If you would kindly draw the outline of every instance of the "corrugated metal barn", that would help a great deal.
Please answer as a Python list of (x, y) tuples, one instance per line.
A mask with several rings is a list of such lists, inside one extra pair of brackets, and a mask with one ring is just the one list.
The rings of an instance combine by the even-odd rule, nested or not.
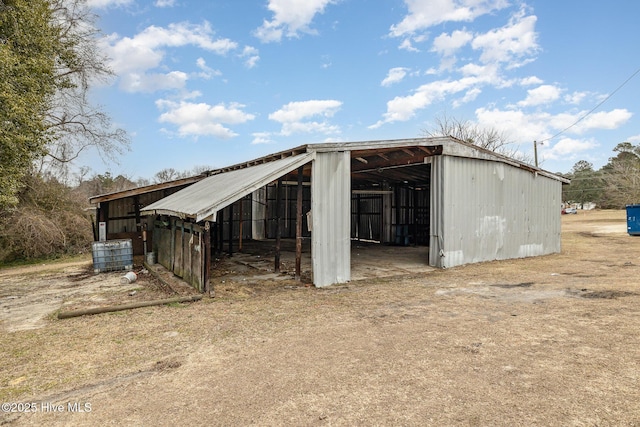
[(168, 196), (140, 208), (140, 214), (153, 218), (153, 247), (161, 264), (202, 291), (208, 291), (212, 254), (221, 251), (225, 242), (232, 253), (232, 247), (248, 240), (295, 238), (298, 258), (302, 240), (310, 238), (313, 282), (317, 287), (346, 282), (351, 279), (351, 244), (354, 239), (389, 245), (422, 245), (430, 247), (425, 264), (443, 268), (476, 262), (550, 254), (560, 252), (560, 220), (561, 186), (569, 181), (559, 176), (449, 137), (432, 138), (305, 145), (248, 162), (210, 172), (208, 176)]

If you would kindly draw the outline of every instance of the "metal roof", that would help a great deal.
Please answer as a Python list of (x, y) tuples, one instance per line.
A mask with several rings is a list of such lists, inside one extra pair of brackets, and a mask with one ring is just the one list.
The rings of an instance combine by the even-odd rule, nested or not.
[[(426, 157), (443, 154), (452, 156), (480, 158), (504, 163), (566, 183), (571, 182), (567, 178), (527, 164), (452, 137), (438, 137), (334, 143), (320, 143), (303, 145), (249, 161), (209, 171), (201, 175), (153, 185), (91, 197), (90, 202), (95, 203), (123, 198), (154, 191), (188, 185), (201, 180), (208, 176), (226, 173), (235, 170), (254, 167), (258, 165), (306, 153), (338, 151), (350, 151), (352, 159), (352, 172), (357, 180), (374, 180), (379, 179), (382, 171), (386, 171), (384, 178), (398, 181), (409, 180), (424, 180), (425, 176), (419, 172), (424, 169), (419, 167)], [(391, 168), (397, 169), (392, 175)]]
[(150, 185), (124, 190), (98, 195), (93, 196), (89, 198), (89, 203), (97, 203), (120, 199), (162, 190), (175, 188), (182, 186), (186, 186), (204, 179), (207, 173), (199, 175)]
[(193, 218), (198, 222), (208, 219), (215, 221), (217, 211), (223, 208), (284, 175), (313, 160), (315, 153), (304, 153), (263, 163), (210, 176), (144, 208), (141, 213), (146, 215), (159, 214)]

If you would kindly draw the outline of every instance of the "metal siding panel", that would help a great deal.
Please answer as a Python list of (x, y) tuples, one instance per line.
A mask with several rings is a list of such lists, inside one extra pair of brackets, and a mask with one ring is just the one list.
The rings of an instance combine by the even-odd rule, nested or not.
[(561, 182), (502, 163), (482, 160), (444, 156), (444, 178), (446, 182), (444, 214), (444, 257), (441, 263), (444, 268), (474, 262), (534, 256), (560, 252), (560, 227), (559, 202), (561, 190)]
[(312, 259), (314, 284), (320, 287), (350, 281), (350, 200), (351, 196), (350, 161), (349, 152), (330, 152), (328, 153), (318, 153), (314, 161), (312, 171)]
[(251, 214), (252, 218), (252, 239), (257, 240), (261, 240), (266, 238), (265, 221), (267, 212), (266, 208), (267, 198), (267, 191), (265, 186), (253, 192), (252, 197), (252, 210)]
[(444, 217), (446, 213), (445, 196), (446, 190), (443, 171), (444, 156), (437, 156), (432, 159), (431, 177), (430, 206), (431, 204), (430, 227), (429, 260), (429, 265), (435, 267), (444, 267), (443, 262), (442, 254), (444, 250)]
[(179, 216), (194, 217), (200, 221), (214, 214), (219, 210), (285, 174), (312, 160), (314, 153), (307, 153), (245, 168), (234, 170), (209, 177), (144, 208), (145, 213), (165, 213)]

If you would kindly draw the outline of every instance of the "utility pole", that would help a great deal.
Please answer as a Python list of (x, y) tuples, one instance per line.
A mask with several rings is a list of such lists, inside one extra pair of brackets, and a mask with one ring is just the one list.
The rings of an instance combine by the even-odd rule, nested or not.
[(539, 166), (538, 162), (538, 158), (537, 145), (539, 144), (543, 144), (542, 142), (538, 143), (538, 142), (534, 140), (533, 145), (534, 143), (534, 153), (535, 165), (537, 169)]

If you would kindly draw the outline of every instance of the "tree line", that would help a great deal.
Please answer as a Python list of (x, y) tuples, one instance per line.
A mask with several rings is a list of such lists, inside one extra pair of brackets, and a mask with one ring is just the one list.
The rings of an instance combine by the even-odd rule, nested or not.
[(563, 185), (563, 198), (564, 202), (582, 204), (592, 202), (599, 208), (622, 209), (628, 204), (640, 204), (640, 144), (634, 145), (629, 142), (621, 142), (612, 151), (617, 154), (608, 160), (607, 164), (598, 170), (594, 170), (592, 163), (582, 160), (577, 162), (569, 173), (563, 175), (571, 180), (571, 185)]

